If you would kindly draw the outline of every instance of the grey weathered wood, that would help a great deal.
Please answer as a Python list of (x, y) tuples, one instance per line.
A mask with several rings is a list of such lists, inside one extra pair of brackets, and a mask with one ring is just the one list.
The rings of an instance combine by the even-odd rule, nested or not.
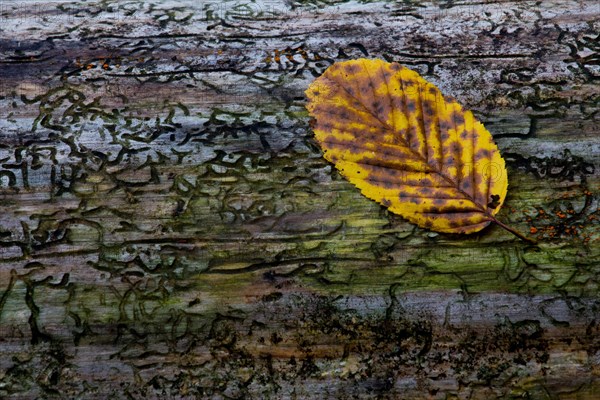
[[(127, 1), (77, 2), (66, 0), (44, 4), (32, 2), (0, 2), (0, 397), (19, 398), (356, 398), (488, 398), (493, 396), (535, 398), (595, 398), (599, 387), (600, 351), (598, 338), (599, 228), (598, 48), (600, 7), (595, 1), (375, 2), (313, 1)], [(495, 226), (468, 237), (437, 234), (416, 228), (363, 197), (323, 160), (311, 137), (302, 91), (332, 62), (357, 57), (380, 57), (412, 67), (476, 113), (495, 137), (509, 167), (509, 197), (500, 217), (525, 233), (536, 227), (540, 245), (531, 247)]]

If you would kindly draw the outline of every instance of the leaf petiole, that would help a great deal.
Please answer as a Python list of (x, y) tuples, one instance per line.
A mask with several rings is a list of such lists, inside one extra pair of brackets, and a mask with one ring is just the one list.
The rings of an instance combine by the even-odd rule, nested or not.
[(493, 222), (494, 222), (501, 227), (510, 232), (521, 239), (531, 244), (537, 245), (537, 241), (533, 239), (527, 237), (513, 228), (496, 219), (495, 217), (491, 216), (490, 216)]

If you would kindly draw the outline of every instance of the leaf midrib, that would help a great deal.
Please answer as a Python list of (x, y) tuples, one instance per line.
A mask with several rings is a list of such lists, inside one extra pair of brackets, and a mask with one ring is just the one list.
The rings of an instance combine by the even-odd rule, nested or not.
[[(487, 205), (482, 205), (476, 201), (473, 197), (460, 188), (458, 184), (451, 178), (446, 176), (439, 170), (431, 166), (428, 161), (424, 159), (422, 155), (411, 148), (405, 138), (397, 131), (379, 118), (379, 116), (374, 113), (367, 107), (366, 107), (360, 99), (350, 93), (345, 87), (335, 80), (330, 77), (325, 78), (330, 81), (342, 89), (350, 97), (360, 104), (365, 111), (379, 122), (384, 129), (391, 132), (398, 137), (406, 149), (426, 165), (430, 167), (431, 171), (425, 171), (423, 172), (435, 173), (448, 182), (455, 189), (465, 197), (465, 199), (470, 201), (478, 207), (481, 213), (490, 218), (490, 221), (496, 221), (496, 218), (487, 211)], [(394, 108), (390, 100), (390, 107), (393, 113)], [(402, 82), (402, 78), (400, 77), (400, 81)], [(438, 123), (438, 131), (440, 129)], [(442, 146), (441, 141), (439, 146)], [(436, 87), (438, 91), (440, 90)], [(369, 78), (371, 80), (370, 75)]]

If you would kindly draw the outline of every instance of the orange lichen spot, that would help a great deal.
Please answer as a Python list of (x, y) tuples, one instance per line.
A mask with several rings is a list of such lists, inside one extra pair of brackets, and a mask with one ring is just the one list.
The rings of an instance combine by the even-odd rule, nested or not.
[(94, 66), (96, 65), (89, 63), (91, 64), (88, 64), (86, 65), (86, 69), (89, 70), (96, 67)]
[(579, 232), (575, 226), (570, 226), (566, 228), (565, 229), (565, 233), (574, 236), (578, 235)]
[(533, 234), (537, 233), (538, 231), (538, 229), (537, 228), (532, 226), (531, 228), (530, 226), (530, 233)]
[(555, 214), (557, 216), (562, 219), (566, 218), (566, 214), (564, 212), (560, 211), (556, 211)]

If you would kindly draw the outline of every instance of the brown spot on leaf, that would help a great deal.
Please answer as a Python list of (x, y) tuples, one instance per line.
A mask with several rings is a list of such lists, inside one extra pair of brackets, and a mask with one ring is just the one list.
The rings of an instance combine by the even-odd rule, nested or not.
[(479, 161), (483, 159), (487, 159), (491, 158), (491, 152), (487, 149), (481, 149), (476, 152), (474, 157), (475, 159), (475, 161)]
[(444, 140), (448, 138), (446, 133), (450, 128), (451, 130), (451, 126), (448, 121), (444, 119), (440, 119), (439, 124), (441, 132), (443, 132), (442, 135), (443, 135), (445, 134), (446, 134), (446, 138), (442, 137)]
[(473, 222), (468, 218), (463, 218), (459, 220), (460, 227), (461, 226), (465, 226), (470, 224)]
[(483, 182), (483, 179), (481, 175), (477, 173), (475, 173), (474, 176), (475, 185), (478, 186)]
[(347, 64), (344, 69), (348, 74), (354, 74), (359, 71), (360, 67), (358, 65), (354, 64)]
[(448, 95), (444, 96), (443, 97), (446, 103), (456, 103), (455, 97), (454, 99), (452, 96), (446, 96)]
[(394, 183), (388, 180), (384, 180), (386, 181), (382, 181), (381, 184), (384, 188), (389, 189), (391, 189), (395, 187)]
[(423, 100), (422, 103), (423, 108), (423, 112), (430, 117), (432, 117), (434, 114), (434, 107), (433, 103), (429, 100)]
[(462, 147), (458, 142), (454, 141), (456, 142), (452, 142), (452, 144), (450, 146), (452, 152), (457, 153), (461, 151), (462, 149)]
[(350, 152), (354, 154), (360, 154), (363, 152), (363, 148), (355, 143), (354, 142), (350, 142), (346, 145), (346, 149)]
[(499, 204), (500, 196), (498, 195), (493, 194), (490, 196), (491, 200), (489, 204), (487, 205), (489, 208), (494, 209), (499, 206)]
[(318, 126), (319, 128), (325, 131), (331, 131), (333, 127), (333, 125), (329, 122), (319, 123)]
[(451, 117), (454, 122), (456, 126), (461, 125), (465, 123), (464, 115), (463, 113), (456, 110), (452, 113)]

